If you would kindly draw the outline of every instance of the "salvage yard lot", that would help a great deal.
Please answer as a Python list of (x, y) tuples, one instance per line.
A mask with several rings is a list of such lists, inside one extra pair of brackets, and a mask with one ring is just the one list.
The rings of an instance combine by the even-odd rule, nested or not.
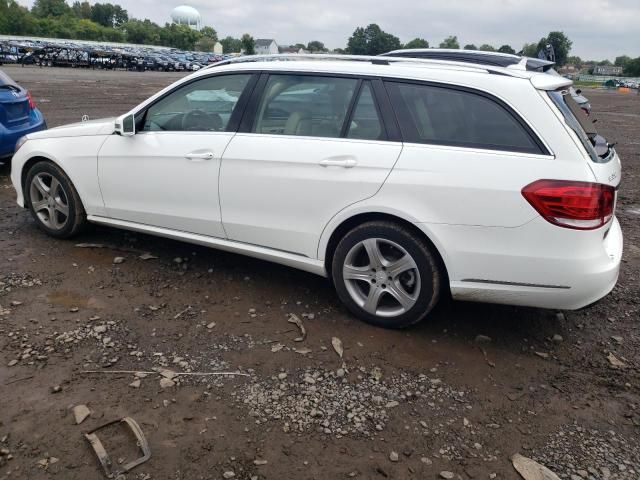
[[(0, 171), (0, 478), (99, 479), (104, 474), (82, 433), (126, 415), (138, 421), (151, 447), (151, 459), (127, 475), (132, 479), (438, 478), (441, 472), (454, 472), (454, 478), (517, 479), (509, 458), (516, 452), (541, 462), (563, 478), (640, 479), (640, 95), (586, 89), (599, 130), (616, 145), (623, 162), (623, 182), (616, 209), (626, 238), (620, 283), (606, 299), (580, 312), (561, 312), (446, 301), (428, 320), (407, 331), (384, 331), (354, 320), (340, 305), (327, 280), (281, 266), (179, 242), (94, 226), (72, 241), (53, 240), (37, 230), (27, 211), (17, 208), (6, 165)], [(31, 91), (51, 127), (80, 120), (82, 114), (94, 118), (119, 115), (183, 74), (119, 72), (8, 67), (8, 74)], [(182, 372), (243, 372), (249, 376), (176, 376), (120, 374), (115, 370), (155, 372), (156, 368)], [(77, 426), (71, 407), (85, 404), (92, 414)], [(301, 342), (299, 328), (288, 319), (299, 317), (308, 334)], [(123, 451), (118, 454), (128, 462), (138, 453)]]

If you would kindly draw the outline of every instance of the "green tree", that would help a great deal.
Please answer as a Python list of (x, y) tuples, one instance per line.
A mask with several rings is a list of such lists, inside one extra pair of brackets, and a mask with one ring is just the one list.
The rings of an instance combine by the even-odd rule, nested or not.
[(347, 50), (350, 54), (359, 55), (376, 55), (401, 48), (401, 43), (398, 37), (383, 31), (377, 24), (369, 24), (366, 28), (358, 27), (349, 39), (347, 46)]
[(537, 57), (538, 53), (538, 48), (537, 44), (533, 43), (524, 43), (523, 47), (521, 52), (523, 56), (532, 57)]
[(420, 38), (414, 38), (414, 39), (405, 44), (402, 48), (405, 49), (412, 49), (429, 48), (429, 44), (427, 40)]
[(628, 56), (627, 55), (623, 55), (615, 58), (614, 65), (617, 66), (625, 67), (632, 59)]
[(134, 19), (127, 22), (121, 27), (125, 34), (127, 42), (133, 43), (159, 45), (161, 40), (160, 35), (161, 27), (147, 19), (143, 21)]
[(475, 44), (468, 44), (464, 46), (464, 50), (478, 50), (478, 49)]
[(0, 0), (0, 34), (20, 35), (31, 34), (37, 34), (38, 26), (36, 21), (26, 7), (21, 6), (14, 0)]
[(563, 32), (557, 31), (552, 31), (548, 36), (543, 38), (538, 42), (537, 49), (538, 51), (546, 49), (546, 45), (550, 44), (553, 46), (555, 54), (555, 61), (557, 65), (561, 66), (565, 64), (572, 46), (572, 42)]
[(219, 41), (218, 40), (218, 36), (216, 30), (209, 26), (205, 26), (200, 30), (200, 34), (204, 37), (206, 37), (211, 39), (215, 42)]
[(65, 0), (35, 0), (31, 12), (38, 17), (60, 17), (69, 14), (71, 9)]
[(457, 36), (450, 36), (446, 38), (445, 38), (443, 42), (440, 43), (439, 47), (445, 49), (460, 49), (460, 46), (458, 41)]
[(496, 51), (494, 47), (488, 44), (482, 44), (481, 46), (480, 44), (479, 50), (482, 51), (492, 52)]
[(160, 29), (159, 33), (160, 39), (160, 43), (165, 46), (169, 46), (183, 50), (194, 50), (196, 42), (200, 39), (200, 33), (187, 25), (181, 24), (165, 24), (165, 27)]
[(118, 5), (114, 5), (110, 3), (95, 3), (91, 8), (91, 20), (106, 27), (117, 27), (129, 21), (128, 12)]
[(515, 54), (516, 52), (510, 45), (506, 45), (506, 44), (498, 48), (498, 52), (511, 54)]
[(254, 55), (255, 53), (255, 40), (250, 34), (246, 33), (242, 36), (241, 40), (242, 49), (246, 55)]
[(212, 52), (218, 40), (217, 37), (217, 32), (212, 27), (206, 26), (200, 30), (200, 38), (196, 42), (194, 48), (198, 51), (208, 52)]
[(238, 39), (228, 36), (220, 41), (223, 47), (223, 53), (237, 53), (241, 51), (242, 47), (242, 43), (240, 39)]
[(577, 68), (581, 68), (584, 62), (582, 60), (579, 56), (569, 56), (567, 59), (567, 64), (570, 64), (576, 66)]
[(74, 2), (71, 8), (76, 17), (80, 19), (91, 19), (91, 4), (86, 0), (82, 2), (78, 1)]
[(304, 46), (302, 47), (312, 53), (325, 52), (329, 51), (328, 50), (325, 46), (323, 42), (319, 41), (315, 40), (317, 41), (310, 41), (305, 48)]
[(624, 67), (624, 74), (630, 76), (640, 76), (640, 57), (636, 58), (628, 61)]

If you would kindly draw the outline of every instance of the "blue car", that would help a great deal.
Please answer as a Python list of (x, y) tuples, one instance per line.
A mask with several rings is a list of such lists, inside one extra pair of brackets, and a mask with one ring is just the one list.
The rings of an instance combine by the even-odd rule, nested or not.
[(36, 107), (30, 93), (16, 83), (2, 71), (0, 71), (0, 159), (13, 156), (17, 140), (21, 137), (29, 133), (46, 129), (47, 125), (42, 114)]

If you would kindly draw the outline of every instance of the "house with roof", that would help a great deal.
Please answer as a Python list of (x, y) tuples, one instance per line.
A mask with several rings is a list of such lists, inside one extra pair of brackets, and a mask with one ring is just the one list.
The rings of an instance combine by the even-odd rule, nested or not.
[(255, 50), (256, 54), (278, 54), (279, 52), (278, 46), (274, 39), (255, 39)]

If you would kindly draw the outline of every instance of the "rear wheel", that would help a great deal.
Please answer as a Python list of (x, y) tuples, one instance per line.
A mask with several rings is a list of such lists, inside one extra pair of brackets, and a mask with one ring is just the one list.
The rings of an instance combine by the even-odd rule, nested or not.
[(408, 229), (392, 222), (382, 221), (375, 221), (365, 223), (348, 232), (339, 242), (334, 254), (332, 264), (332, 275), (338, 295), (347, 308), (359, 318), (374, 325), (389, 328), (403, 328), (417, 323), (431, 311), (438, 301), (442, 276), (438, 264), (437, 257), (428, 244)]
[(43, 161), (35, 164), (28, 172), (25, 184), (25, 192), (26, 200), (32, 215), (38, 227), (53, 237), (62, 238), (68, 238), (78, 233), (86, 223), (86, 215), (78, 194), (66, 174), (59, 167), (49, 162)]

